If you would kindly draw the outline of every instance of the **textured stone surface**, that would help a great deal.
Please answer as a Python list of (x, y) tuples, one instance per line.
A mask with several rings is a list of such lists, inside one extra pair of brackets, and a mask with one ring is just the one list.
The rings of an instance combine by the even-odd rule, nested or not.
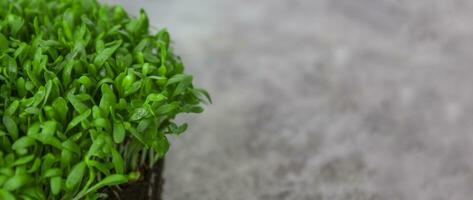
[(473, 2), (468, 0), (277, 0), (178, 0), (107, 0), (112, 3), (122, 2), (133, 14), (145, 6), (155, 27), (167, 27), (174, 37), (176, 49), (183, 57), (197, 84), (209, 89), (215, 101), (202, 116), (191, 116), (184, 119), (191, 122), (189, 132), (175, 140), (167, 158), (165, 194), (166, 200), (373, 200), (467, 200), (473, 197), (473, 78), (472, 57), (473, 49)]

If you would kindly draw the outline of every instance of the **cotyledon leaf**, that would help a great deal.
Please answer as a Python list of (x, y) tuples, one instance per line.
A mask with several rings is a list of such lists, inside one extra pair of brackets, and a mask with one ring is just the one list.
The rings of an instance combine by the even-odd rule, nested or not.
[(66, 132), (67, 131), (73, 128), (80, 123), (85, 120), (90, 116), (91, 112), (91, 110), (89, 109), (87, 110), (81, 114), (73, 118), (69, 123), (67, 127), (67, 128)]
[(62, 186), (62, 181), (61, 177), (57, 176), (56, 177), (52, 177), (50, 180), (50, 182), (51, 192), (56, 195), (59, 194)]
[(99, 107), (108, 115), (108, 114), (110, 107), (114, 107), (116, 103), (116, 98), (112, 90), (111, 90), (109, 85), (105, 84), (104, 83), (101, 87), (102, 97), (100, 101)]
[(82, 161), (74, 166), (70, 172), (66, 180), (66, 188), (70, 190), (74, 189), (74, 187), (78, 186), (82, 181), (85, 173), (86, 167), (86, 166), (85, 162)]
[(59, 116), (61, 120), (65, 120), (66, 119), (69, 108), (68, 109), (67, 103), (65, 99), (61, 97), (57, 97), (53, 102), (53, 107), (56, 111), (56, 112)]
[(113, 139), (115, 143), (122, 143), (124, 140), (126, 135), (124, 125), (123, 127), (123, 123), (119, 122), (115, 122), (113, 126)]
[(23, 157), (16, 160), (13, 164), (13, 166), (22, 165), (23, 165), (34, 160), (35, 159), (35, 155), (30, 155)]
[(0, 34), (0, 52), (7, 50), (9, 45), (7, 44), (9, 44), (7, 39), (1, 32)]
[(89, 109), (77, 96), (73, 95), (69, 95), (68, 98), (69, 102), (71, 103), (75, 110), (79, 112), (80, 114), (85, 112), (85, 111)]
[(12, 191), (17, 189), (21, 187), (26, 184), (29, 180), (31, 180), (27, 175), (23, 174), (16, 174), (16, 175), (10, 178), (6, 181), (2, 187), (4, 189), (8, 191)]
[[(114, 174), (106, 177), (88, 190), (87, 190), (86, 194), (92, 192), (96, 191), (101, 188), (107, 186), (117, 185), (125, 183), (127, 183), (129, 179), (128, 180), (128, 176), (120, 174)], [(76, 197), (75, 199), (77, 199)]]
[(122, 157), (118, 151), (114, 149), (112, 149), (112, 161), (115, 167), (115, 169), (116, 173), (121, 174), (122, 174), (126, 171), (124, 170), (125, 164)]
[(13, 139), (17, 139), (19, 135), (19, 132), (17, 124), (11, 116), (5, 115), (3, 117), (3, 123), (6, 128), (8, 132), (11, 136)]
[(106, 60), (110, 58), (117, 49), (121, 46), (122, 42), (123, 41), (119, 40), (115, 42), (114, 43), (111, 47), (106, 48), (100, 52), (99, 53), (95, 58), (94, 60), (94, 64), (97, 66), (102, 66)]
[(21, 103), (17, 100), (16, 100), (12, 102), (5, 111), (5, 115), (11, 116), (14, 115), (20, 104)]
[(12, 148), (14, 150), (24, 149), (29, 147), (35, 145), (36, 142), (35, 141), (33, 138), (26, 136), (24, 136), (22, 137), (13, 143)]

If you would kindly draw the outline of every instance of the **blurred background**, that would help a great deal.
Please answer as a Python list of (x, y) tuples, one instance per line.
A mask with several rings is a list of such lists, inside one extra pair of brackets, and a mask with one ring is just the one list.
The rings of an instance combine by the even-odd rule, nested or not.
[(208, 89), (215, 102), (201, 115), (191, 115), (180, 120), (190, 121), (190, 130), (181, 137), (172, 139), (172, 146), (166, 159), (165, 182), (165, 200), (470, 200), (473, 196), (473, 65), (473, 1), (463, 0), (243, 0), (101, 0), (110, 4), (121, 4), (134, 15), (143, 7), (150, 17), (150, 22), (157, 28), (167, 27), (173, 37), (176, 52), (182, 56), (197, 85)]

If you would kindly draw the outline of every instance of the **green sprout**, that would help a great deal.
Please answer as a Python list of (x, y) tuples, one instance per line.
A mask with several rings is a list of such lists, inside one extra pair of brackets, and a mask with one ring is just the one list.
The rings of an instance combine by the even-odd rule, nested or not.
[(186, 131), (187, 124), (175, 124), (174, 119), (179, 113), (199, 113), (203, 111), (201, 104), (212, 102), (207, 92), (192, 85), (193, 77), (184, 73), (184, 67), (180, 58), (174, 54), (170, 46), (171, 40), (167, 31), (163, 29), (154, 34), (150, 33), (148, 17), (143, 10), (136, 18), (130, 17), (122, 7), (101, 5), (94, 0), (0, 0), (0, 199), (5, 200), (100, 199), (103, 188), (116, 186), (139, 179), (139, 168), (144, 166), (151, 167), (166, 154), (169, 146), (166, 134), (178, 135)]

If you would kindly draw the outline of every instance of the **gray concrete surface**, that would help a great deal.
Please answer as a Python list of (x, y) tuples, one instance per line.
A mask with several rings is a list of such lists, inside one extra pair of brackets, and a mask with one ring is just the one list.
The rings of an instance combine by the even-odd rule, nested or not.
[(183, 56), (189, 72), (194, 74), (197, 84), (209, 89), (215, 101), (203, 115), (182, 118), (190, 122), (190, 131), (183, 136), (174, 139), (167, 161), (165, 195), (165, 200), (402, 200), (469, 200), (473, 198), (473, 65), (473, 1), (465, 0), (251, 0), (136, 0), (132, 1), (104, 0), (110, 3), (123, 3), (131, 13), (136, 13), (140, 7), (145, 7), (155, 27), (167, 27), (174, 36), (176, 51)]

